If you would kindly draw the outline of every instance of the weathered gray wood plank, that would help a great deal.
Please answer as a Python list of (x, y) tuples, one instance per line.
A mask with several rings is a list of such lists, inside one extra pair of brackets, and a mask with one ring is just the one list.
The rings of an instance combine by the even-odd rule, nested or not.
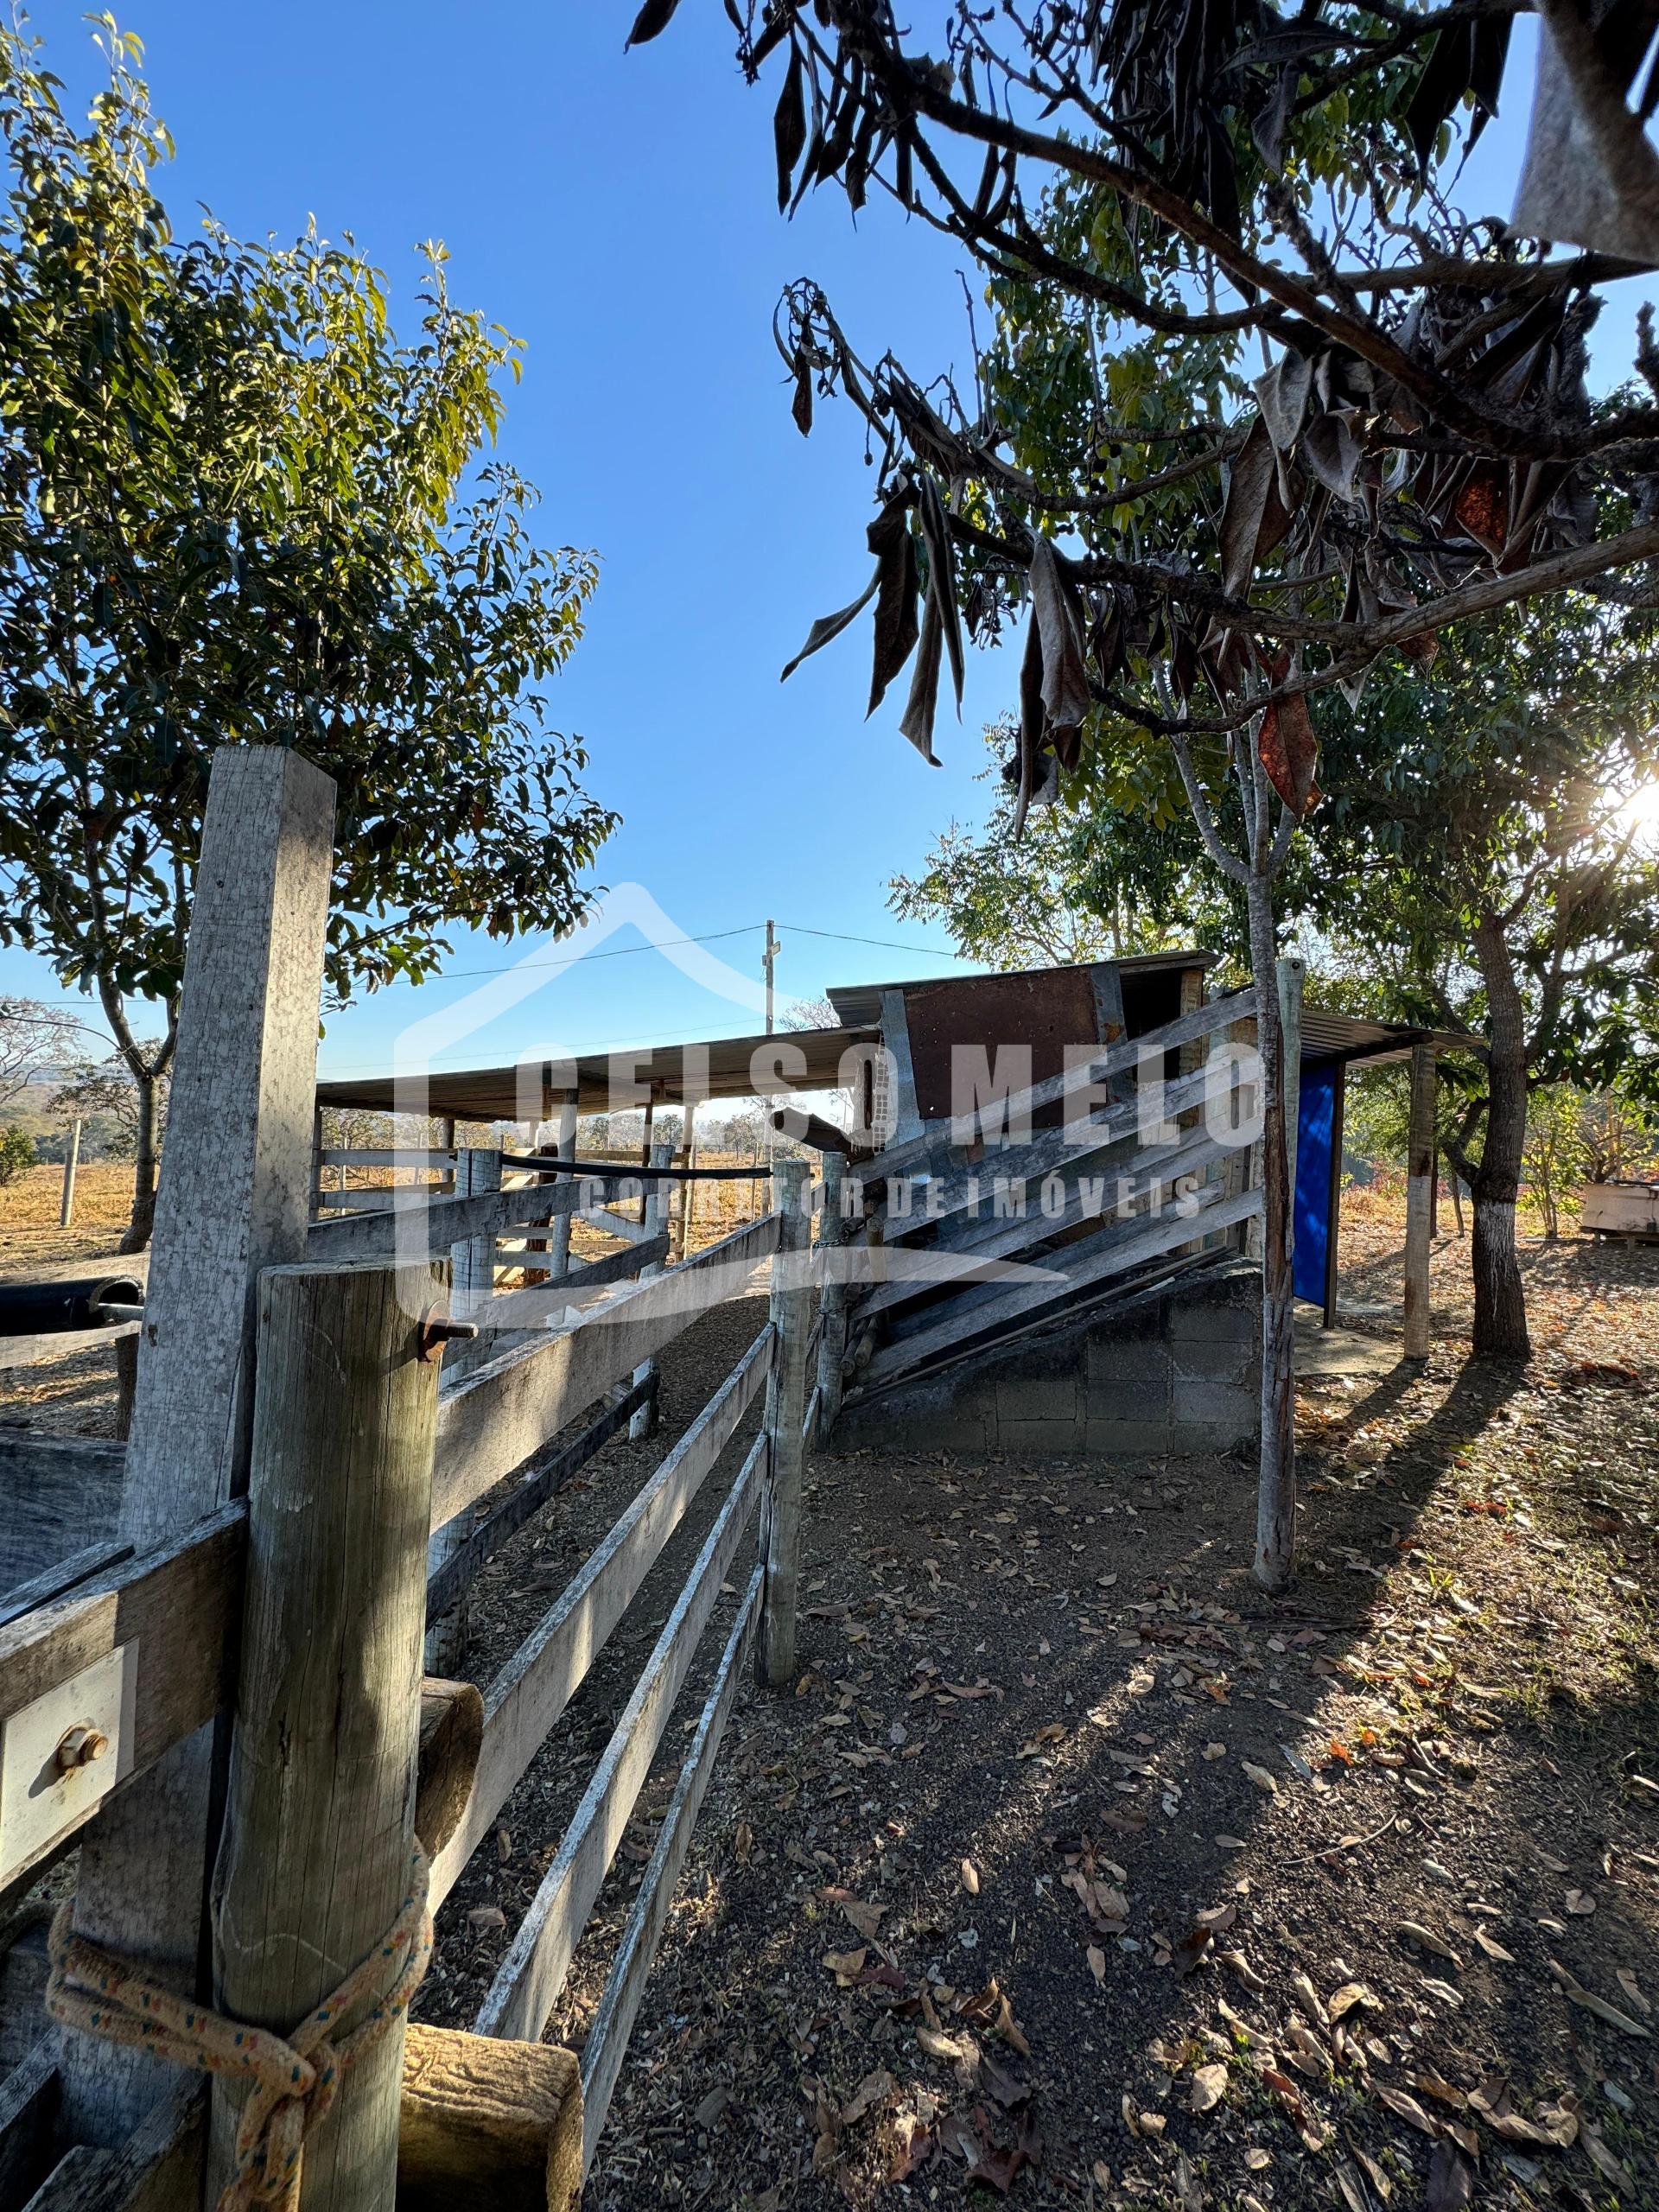
[(700, 1640), (758, 1502), (766, 1448), (764, 1437), (756, 1440), (702, 1547), (568, 1829), (474, 2023), (479, 2033), (538, 2041), (606, 1873), (615, 1853)]
[(126, 1456), (126, 1445), (115, 1440), (41, 1435), (28, 1430), (0, 1429), (0, 1589), (11, 1590), (93, 1543), (111, 1539), (119, 1514)]
[[(303, 1256), (307, 1233), (319, 1007), (331, 873), (334, 785), (292, 749), (225, 745), (213, 757), (189, 939), (118, 1533), (141, 1548), (165, 1541), (245, 1488), (252, 1409), (252, 1352), (258, 1270)], [(206, 1740), (180, 1749), (99, 1822), (83, 1847), (75, 1917), (79, 1933), (144, 1961), (147, 1971), (181, 1991), (198, 1988), (212, 1804), (211, 1745)], [(117, 2146), (168, 2087), (173, 2071), (135, 2052), (78, 2032), (65, 2033), (65, 2113), (73, 2135)]]
[(758, 1622), (764, 1570), (756, 1566), (734, 1624), (604, 1987), (599, 2008), (585, 2042), (582, 2062), (584, 2169), (591, 2164), (703, 1799), (736, 1695), (745, 1650)]
[(517, 1348), (467, 1378), (441, 1402), (434, 1492), (435, 1520), (439, 1526), (492, 1487), (709, 1307), (735, 1295), (756, 1263), (776, 1248), (779, 1229), (775, 1213), (747, 1224), (715, 1245), (648, 1281), (625, 1287), (615, 1299), (535, 1344)]
[(434, 1907), (448, 1891), (578, 1687), (763, 1385), (770, 1363), (772, 1339), (769, 1323), (708, 1406), (667, 1455), (552, 1607), (498, 1675), (486, 1699), (484, 1745), (468, 1808), (456, 1833), (432, 1867)]
[(860, 1379), (864, 1390), (915, 1370), (922, 1363), (991, 1331), (1034, 1318), (1046, 1307), (1074, 1296), (1078, 1290), (1144, 1264), (1193, 1240), (1194, 1234), (1224, 1228), (1259, 1211), (1262, 1201), (1256, 1191), (1227, 1198), (1216, 1185), (1213, 1198), (1206, 1189), (1194, 1192), (1198, 1211), (1184, 1217), (1171, 1211), (1147, 1224), (1140, 1217), (1087, 1242), (1046, 1256), (1042, 1263), (1056, 1278), (1047, 1282), (1019, 1284), (1002, 1297), (975, 1307), (970, 1316), (952, 1313), (875, 1353)]

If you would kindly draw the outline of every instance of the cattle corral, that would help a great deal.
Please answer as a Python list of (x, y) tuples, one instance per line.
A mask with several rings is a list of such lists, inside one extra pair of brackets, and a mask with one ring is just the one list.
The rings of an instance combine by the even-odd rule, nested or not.
[[(672, 2056), (672, 2000), (649, 1974), (666, 1936), (676, 1989), (712, 1969), (749, 1986), (732, 1940), (787, 1963), (748, 1996), (814, 2102), (808, 2140), (788, 2093), (758, 2126), (760, 2184), (725, 2170), (736, 2080), (774, 2076), (701, 1997), (696, 2048), (720, 2054), (690, 2145), (731, 2203), (866, 2195), (934, 2162), (928, 2186), (1033, 2175), (1043, 2202), (1104, 2190), (1081, 2145), (1101, 2117), (1073, 2052), (1041, 2083), (1020, 2018), (1074, 2003), (1047, 1910), (1057, 1872), (1090, 1913), (1092, 1981), (1141, 1981), (1239, 1916), (1217, 1869), (1166, 1835), (1146, 1935), (1131, 1932), (1128, 1869), (1149, 1777), (1168, 1823), (1197, 1783), (1151, 1755), (1154, 1738), (1100, 1718), (1110, 1652), (1180, 1649), (1173, 1681), (1130, 1668), (1124, 1696), (1170, 1694), (1180, 1717), (1217, 1686), (1292, 1712), (1260, 1644), (1309, 1654), (1325, 1750), (1283, 1756), (1319, 1801), (1420, 1765), (1440, 1783), (1454, 1700), (1427, 1700), (1398, 1739), (1328, 1704), (1354, 1609), (1341, 1603), (1378, 1516), (1332, 1469), (1311, 1568), (1294, 1601), (1243, 1592), (1259, 1342), (1260, 1168), (1250, 1135), (1252, 991), (1210, 997), (1192, 957), (845, 995), (842, 1029), (805, 1033), (810, 1076), (874, 1039), (891, 1118), (874, 1142), (817, 1124), (762, 1165), (696, 1155), (689, 1048), (658, 1048), (649, 1096), (688, 1106), (680, 1157), (646, 1131), (638, 1162), (584, 1157), (577, 1124), (591, 1095), (548, 1065), (430, 1079), (440, 1140), (400, 1151), (326, 1145), (312, 1077), (328, 793), (296, 755), (221, 754), (128, 1436), (115, 1440), (109, 1349), (13, 1371), (0, 1459), (9, 1503), (0, 1640), (5, 1955), (0, 2203), (179, 2204), (292, 2155), (307, 2208), (435, 2203), (464, 2182), (486, 2203), (630, 2201)], [(1427, 1437), (1497, 1419), (1446, 1366), (1452, 1240), (1435, 1239), (1433, 1151), (1415, 1110), (1405, 1199), (1351, 1192), (1348, 1308), (1338, 1247), (1341, 1071), (1352, 1058), (1410, 1058), (1417, 1106), (1445, 1039), (1305, 1009), (1290, 962), (1274, 980), (1304, 1088), (1297, 1211), (1319, 1256), (1303, 1297), (1375, 1332), (1309, 1343), (1301, 1420), (1315, 1449), (1410, 1410)], [(950, 1056), (1001, 1022), (1037, 1051), (962, 1123)], [(314, 2112), (304, 2019), (344, 1982), (346, 2050), (332, 2109)], [(552, 1131), (480, 1145), (446, 1118), (528, 1095)], [(278, 2037), (245, 2133), (230, 2054), (248, 2024)], [(1006, 1947), (984, 1916), (952, 1933), (949, 1837), (967, 1897), (1013, 1881)], [(1092, 1115), (1074, 1121), (1059, 1001), (1079, 989)], [(1413, 1471), (1398, 1481), (1408, 1569), (1443, 1500)], [(164, 2048), (182, 2073), (130, 2057), (173, 1988), (191, 2001)], [(1401, 2056), (1336, 2037), (1291, 2062), (1381, 2070)], [(1211, 1718), (1200, 1764), (1283, 1750)], [(100, 1178), (87, 1175), (74, 1265), (101, 1258)], [(705, 1047), (729, 1094), (753, 1077), (751, 1039)], [(214, 1954), (210, 1992), (195, 1977), (210, 1874)], [(1131, 2194), (1187, 2184), (1153, 2152)], [(839, 2078), (871, 2024), (880, 2047), (859, 2086)], [(1165, 1511), (1194, 1519), (1197, 1547), (1154, 1539)], [(1069, 2132), (1064, 2160), (1036, 2119), (1051, 2098)], [(970, 1752), (941, 1719), (983, 1706)], [(753, 1875), (791, 1867), (769, 1915)], [(435, 1962), (425, 1970), (423, 1900), (439, 1911)], [(137, 1994), (112, 2009), (104, 1991), (131, 1965)], [(691, 1853), (703, 1886), (688, 1915), (680, 1876)], [(1358, 1847), (1320, 1832), (1319, 1862)], [(48, 1948), (54, 2030), (39, 2011)]]

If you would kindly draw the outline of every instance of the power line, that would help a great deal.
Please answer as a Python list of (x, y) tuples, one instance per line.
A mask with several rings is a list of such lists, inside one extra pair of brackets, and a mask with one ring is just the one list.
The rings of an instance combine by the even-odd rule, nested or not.
[(558, 969), (607, 958), (663, 950), (677, 946), (709, 944), (757, 931), (766, 927), (761, 922), (703, 935), (651, 942), (575, 955), (559, 960), (545, 962), (524, 962), (465, 970), (435, 969), (432, 981), (463, 980), (503, 974)]
[(791, 929), (798, 934), (928, 956), (963, 960), (975, 959), (978, 956), (950, 949), (910, 944), (890, 940), (881, 940), (781, 922), (778, 925), (780, 930)]

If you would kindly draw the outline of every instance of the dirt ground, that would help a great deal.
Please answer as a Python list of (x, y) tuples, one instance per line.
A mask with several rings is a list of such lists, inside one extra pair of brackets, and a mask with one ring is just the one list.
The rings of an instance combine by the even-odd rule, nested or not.
[[(1659, 1438), (1659, 1254), (1577, 1243), (1525, 1245), (1538, 1352), (1524, 1372), (1465, 1368), (1467, 1248), (1448, 1233), (1435, 1250), (1436, 1351), (1426, 1371), (1310, 1382), (1300, 1402), (1306, 1504), (1297, 1589), (1279, 1605), (1253, 1589), (1251, 1471), (1228, 1460), (1120, 1467), (819, 1455), (810, 1462), (803, 1675), (789, 1699), (745, 1691), (721, 1761), (588, 2190), (595, 2210), (677, 2204), (742, 2211), (888, 2203), (1283, 2208), (1659, 2202), (1653, 1949), (1659, 1889), (1659, 1731), (1652, 1549)], [(464, 2022), (506, 1948), (697, 1539), (699, 1517), (658, 1574), (444, 1914), (427, 2016)], [(519, 1636), (640, 1478), (649, 1455), (601, 1459), (478, 1600), (480, 1675)], [(549, 2031), (579, 2048), (674, 1776), (660, 1761)], [(1351, 1194), (1343, 1304), (1381, 1308), (1399, 1297), (1400, 1207), (1388, 1194)], [(704, 1322), (665, 1365), (664, 1446), (759, 1323), (760, 1300)]]
[[(1300, 1402), (1305, 1506), (1297, 1586), (1281, 1605), (1249, 1583), (1254, 1484), (1243, 1459), (1112, 1465), (817, 1454), (810, 1462), (801, 1675), (792, 1696), (741, 1692), (588, 2189), (594, 2212), (666, 2205), (748, 2212), (840, 2206), (1149, 2206), (1231, 2212), (1658, 2203), (1659, 1705), (1654, 1534), (1659, 1500), (1659, 1252), (1528, 1237), (1522, 1249), (1537, 1349), (1524, 1370), (1467, 1367), (1467, 1255), (1446, 1210), (1433, 1264), (1436, 1349), (1427, 1368), (1307, 1381)], [(715, 1476), (445, 1908), (418, 2014), (460, 2025), (471, 2020), (632, 1685), (724, 1485)], [(647, 1445), (613, 1444), (499, 1558), (474, 1594), (467, 1671), (486, 1682), (738, 1357), (765, 1317), (760, 1291), (698, 1323), (664, 1358), (663, 1427)], [(548, 2032), (580, 2048), (727, 1623), (712, 1630)], [(1342, 1304), (1385, 1335), (1399, 1296), (1402, 1207), (1389, 1192), (1347, 1194)], [(29, 1417), (92, 1427), (108, 1390), (92, 1385)]]

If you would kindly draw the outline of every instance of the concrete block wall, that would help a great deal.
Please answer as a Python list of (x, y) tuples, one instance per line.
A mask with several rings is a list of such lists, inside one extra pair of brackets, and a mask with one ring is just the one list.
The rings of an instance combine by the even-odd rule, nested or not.
[(1166, 1286), (1124, 1307), (1065, 1320), (928, 1377), (896, 1385), (864, 1402), (850, 1400), (828, 1442), (831, 1452), (865, 1448), (1115, 1459), (1214, 1453), (1256, 1440), (1259, 1427), (1261, 1279), (1255, 1267), (1223, 1265)]

